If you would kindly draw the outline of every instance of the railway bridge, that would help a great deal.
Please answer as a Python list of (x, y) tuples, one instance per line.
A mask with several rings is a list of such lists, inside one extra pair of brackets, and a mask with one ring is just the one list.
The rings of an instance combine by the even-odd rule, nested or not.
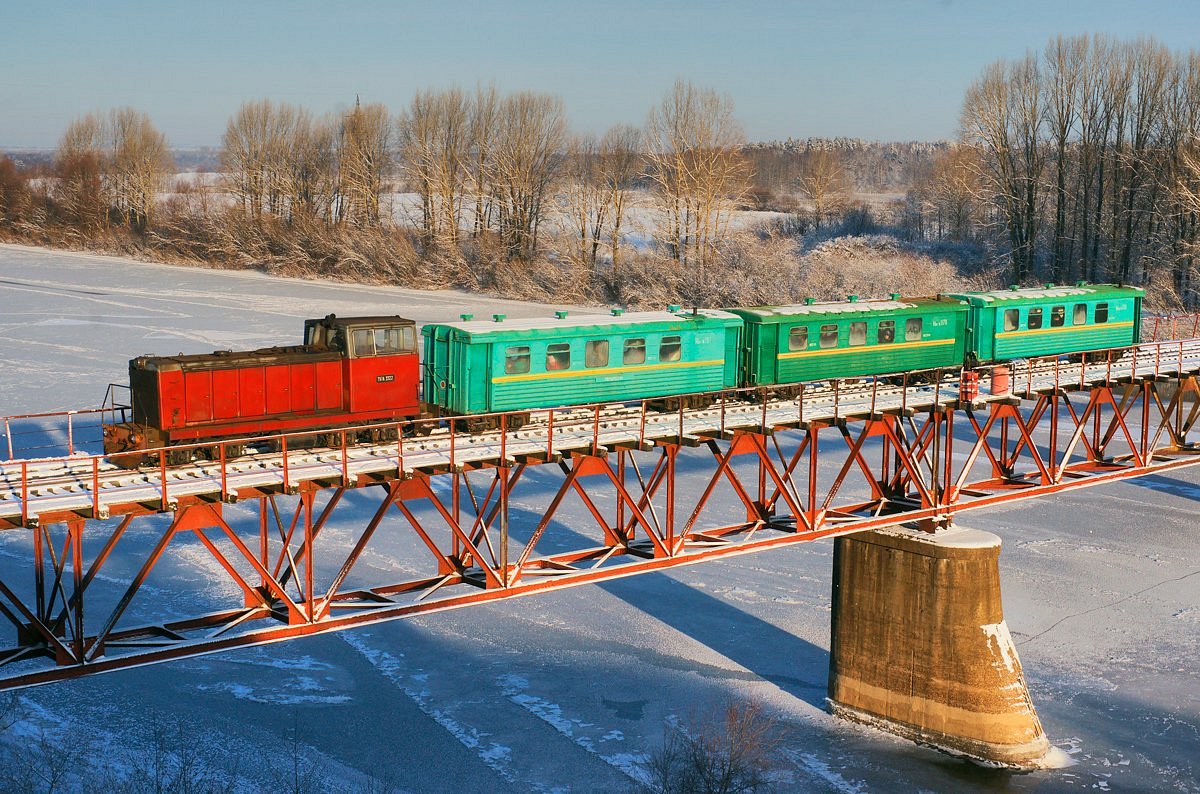
[[(662, 411), (649, 403), (575, 406), (537, 411), (516, 430), (502, 414), (497, 431), (465, 432), (445, 423), (385, 444), (353, 445), (345, 432), (332, 448), (297, 448), (287, 435), (250, 442), (252, 453), (233, 458), (223, 444), (199, 448), (192, 463), (169, 466), (166, 454), (133, 471), (97, 455), (99, 410), (5, 418), (0, 441), (0, 530), (20, 534), (19, 561), (0, 569), (0, 613), (9, 626), (0, 651), (0, 689), (10, 689), (510, 598), (835, 536), (830, 696), (834, 711), (973, 758), (1020, 767), (1031, 764), (1046, 746), (999, 604), (998, 538), (956, 526), (960, 513), (1200, 463), (1200, 340), (1192, 320), (1156, 323), (1137, 347), (1023, 361), (972, 372), (937, 371), (806, 384), (794, 396), (749, 389), (713, 394), (710, 407)], [(181, 619), (142, 587), (153, 571), (198, 542), (226, 576), (231, 601), (214, 609), (209, 592)], [(427, 562), (422, 571), (385, 571), (359, 563), (380, 539), (404, 534)], [(349, 538), (326, 529), (363, 515), (345, 506), (349, 492), (362, 491), (374, 508)], [(567, 527), (560, 517), (571, 501), (595, 522)], [(130, 541), (135, 521), (155, 528), (155, 542)]]

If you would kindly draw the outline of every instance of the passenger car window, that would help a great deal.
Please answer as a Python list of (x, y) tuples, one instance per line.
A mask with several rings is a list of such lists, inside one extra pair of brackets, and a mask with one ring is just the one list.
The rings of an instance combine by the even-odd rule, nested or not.
[(645, 338), (627, 339), (624, 343), (622, 362), (625, 365), (632, 365), (643, 364), (646, 359)]
[(373, 356), (375, 352), (374, 336), (371, 329), (355, 329), (352, 335), (354, 355), (357, 357), (368, 356)]
[(505, 374), (521, 374), (530, 372), (530, 346), (513, 346), (506, 349), (505, 368)]
[(676, 362), (681, 360), (681, 336), (666, 336), (661, 340), (659, 351), (659, 360), (663, 362)]
[(905, 325), (905, 341), (920, 341), (923, 334), (923, 318), (907, 318)]
[(819, 346), (824, 349), (837, 347), (838, 337), (838, 326), (835, 324), (821, 325), (819, 341)]
[(585, 346), (585, 367), (592, 368), (608, 366), (609, 358), (609, 340), (588, 340)]
[(1019, 326), (1019, 310), (1015, 309), (1008, 309), (1004, 311), (1003, 320), (1003, 331), (1008, 332), (1017, 330)]
[(1027, 324), (1028, 328), (1032, 330), (1041, 328), (1043, 324), (1043, 309), (1039, 307), (1035, 308), (1029, 308), (1028, 313)]
[(1065, 306), (1054, 306), (1051, 310), (1051, 316), (1050, 323), (1051, 327), (1062, 327), (1065, 323)]
[(1109, 307), (1108, 303), (1097, 303), (1095, 309), (1094, 322), (1098, 324), (1108, 323)]
[(849, 346), (860, 346), (866, 344), (867, 334), (867, 323), (864, 321), (858, 321), (850, 323), (849, 336)]
[(877, 335), (877, 339), (878, 343), (883, 344), (893, 343), (895, 339), (895, 320), (884, 320), (879, 323)]
[(788, 350), (793, 351), (806, 350), (808, 345), (808, 330), (807, 326), (796, 326), (790, 329), (788, 337)]
[(546, 364), (546, 371), (558, 371), (565, 370), (570, 368), (570, 347), (569, 343), (554, 343), (548, 345), (547, 349)]
[(1087, 305), (1082, 303), (1074, 304), (1073, 315), (1073, 325), (1083, 325), (1087, 323)]

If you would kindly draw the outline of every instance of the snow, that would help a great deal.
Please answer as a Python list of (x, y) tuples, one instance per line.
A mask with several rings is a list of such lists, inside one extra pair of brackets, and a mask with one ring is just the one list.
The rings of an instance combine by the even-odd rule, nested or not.
[[(1018, 776), (979, 768), (826, 713), (832, 542), (824, 541), (403, 621), (65, 682), (18, 693), (18, 723), (0, 735), (0, 769), (44, 734), (67, 754), (119, 772), (152, 750), (145, 726), (157, 723), (185, 730), (207, 770), (230, 770), (233, 791), (278, 790), (277, 774), (293, 745), (322, 775), (321, 791), (365, 790), (368, 782), (414, 792), (629, 791), (644, 775), (642, 764), (662, 743), (666, 723), (695, 727), (730, 701), (754, 701), (774, 719), (782, 739), (771, 774), (778, 791), (826, 792), (1007, 790), (1200, 791), (1200, 547), (1195, 538), (1200, 466), (1146, 479), (1092, 488), (970, 514), (969, 527), (1000, 537), (1004, 622), (981, 627), (1007, 664), (1020, 659), (1039, 715), (1054, 748), (1040, 771)], [(420, 321), (456, 321), (461, 312), (546, 318), (552, 307), (445, 292), (276, 279), (255, 273), (210, 271), (0, 245), (0, 415), (97, 405), (108, 381), (122, 381), (132, 355), (248, 348), (295, 341), (307, 316), (398, 313)], [(220, 608), (236, 592), (198, 541), (179, 538), (130, 607), (130, 623)], [(398, 518), (381, 529), (353, 573), (390, 572), (399, 580), (429, 570), (428, 559)], [(350, 544), (378, 503), (355, 490), (324, 531)], [(562, 481), (549, 467), (533, 467), (514, 496), (514, 511), (528, 517)], [(26, 584), (27, 533), (0, 532), (0, 580)], [(139, 563), (120, 558), (121, 547), (94, 587), (115, 601)], [(691, 489), (712, 470), (701, 449), (680, 454), (681, 489)], [(588, 510), (573, 501), (546, 534), (595, 531)], [(144, 550), (162, 534), (162, 522), (138, 520), (122, 541)], [(227, 520), (253, 521), (249, 507), (228, 505)], [(725, 497), (713, 508), (736, 517), (740, 502)]]
[(991, 642), (995, 642), (997, 651), (1004, 663), (1006, 668), (1010, 673), (1015, 671), (1019, 665), (1014, 644), (1006, 622), (1002, 621), (997, 624), (987, 624), (980, 627), (989, 640), (989, 648)]

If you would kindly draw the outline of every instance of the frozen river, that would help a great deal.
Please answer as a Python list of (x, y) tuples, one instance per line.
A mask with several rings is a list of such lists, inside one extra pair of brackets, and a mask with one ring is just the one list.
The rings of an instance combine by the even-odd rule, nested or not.
[[(669, 722), (698, 725), (727, 702), (755, 702), (776, 720), (781, 741), (770, 772), (778, 791), (1200, 791), (1200, 467), (971, 514), (969, 524), (1001, 535), (1004, 609), (1047, 735), (1076, 762), (1071, 767), (1020, 775), (988, 771), (832, 717), (825, 711), (832, 542), (820, 542), (362, 629), (21, 691), (11, 710), (18, 722), (0, 735), (0, 770), (21, 771), (54, 756), (109, 780), (148, 768), (156, 747), (168, 750), (168, 766), (183, 760), (238, 791), (279, 790), (300, 775), (313, 791), (630, 791)], [(421, 321), (456, 319), (460, 313), (547, 316), (552, 307), (461, 294), (270, 278), (259, 274), (172, 267), (0, 245), (0, 415), (97, 405), (109, 381), (123, 381), (130, 356), (295, 343), (304, 318), (328, 314), (400, 314)], [(188, 545), (147, 583), (158, 614), (180, 608), (182, 595), (227, 587), (211, 558)], [(412, 534), (396, 533), (377, 547), (370, 565), (406, 569), (413, 557)], [(0, 579), (20, 577), (12, 539), (0, 537)], [(346, 524), (375, 507), (363, 494), (351, 493)], [(534, 471), (531, 482), (551, 488), (558, 478)]]

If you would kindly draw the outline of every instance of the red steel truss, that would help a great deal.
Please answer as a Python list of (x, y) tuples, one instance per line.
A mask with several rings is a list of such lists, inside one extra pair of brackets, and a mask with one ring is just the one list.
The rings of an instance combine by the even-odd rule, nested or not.
[[(289, 452), (286, 437), (275, 440), (274, 451), (239, 464), (214, 447), (211, 463), (130, 473), (89, 457), (0, 463), (0, 527), (23, 562), (0, 569), (0, 613), (13, 629), (0, 656), (0, 689), (20, 687), (568, 587), (905, 522), (936, 528), (966, 510), (1198, 464), (1200, 339), (1147, 345), (1082, 357), (1045, 359), (983, 373), (984, 397), (972, 393), (974, 379), (940, 372), (806, 386), (796, 398), (759, 391), (716, 394), (712, 407), (663, 413), (649, 405), (541, 411), (520, 431), (462, 434), (450, 426), (423, 443), (409, 438), (361, 452), (342, 439), (341, 449)], [(212, 558), (231, 596), (197, 595), (194, 616), (164, 621), (154, 616), (161, 607), (142, 585), (178, 548), (198, 544)], [(400, 537), (416, 576), (363, 563), (373, 550)]]

